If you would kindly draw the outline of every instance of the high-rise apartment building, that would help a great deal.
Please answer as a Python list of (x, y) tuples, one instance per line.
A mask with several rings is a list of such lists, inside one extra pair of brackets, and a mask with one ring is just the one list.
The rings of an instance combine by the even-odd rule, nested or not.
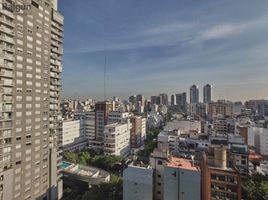
[(174, 106), (176, 102), (176, 98), (175, 95), (171, 95), (171, 106)]
[(153, 105), (154, 104), (158, 104), (158, 96), (151, 96), (151, 104)]
[(178, 94), (176, 94), (176, 103), (178, 107), (179, 111), (184, 112), (188, 111), (187, 110), (187, 97), (185, 91), (184, 93)]
[(161, 100), (161, 103), (160, 104), (164, 105), (168, 105), (168, 95), (166, 94), (160, 94), (159, 96)]
[[(61, 174), (59, 169), (59, 165), (61, 161), (62, 135), (62, 125), (60, 109), (60, 77), (62, 70), (63, 17), (57, 10), (57, 0), (31, 1), (9, 1), (1, 0), (0, 19), (0, 89), (1, 95), (0, 100), (1, 104), (0, 109), (0, 190), (0, 199), (19, 199), (57, 199), (61, 198), (62, 186)], [(15, 9), (14, 5), (20, 6), (20, 10)], [(24, 11), (22, 8), (28, 8)]]
[(203, 103), (210, 103), (212, 100), (212, 86), (210, 84), (206, 84), (203, 88)]
[(199, 103), (199, 90), (198, 86), (194, 85), (193, 84), (190, 88), (190, 102), (191, 104), (198, 103)]
[(144, 106), (144, 103), (145, 99), (143, 95), (142, 94), (138, 94), (136, 97), (137, 103), (140, 103), (141, 106)]

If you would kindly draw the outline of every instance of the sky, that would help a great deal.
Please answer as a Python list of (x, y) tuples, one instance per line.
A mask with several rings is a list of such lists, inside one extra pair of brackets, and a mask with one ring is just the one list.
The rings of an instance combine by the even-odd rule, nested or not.
[(107, 61), (106, 68), (107, 97), (115, 96), (125, 99), (134, 94), (144, 94), (146, 98), (161, 93), (173, 94), (185, 92), (189, 93), (190, 86), (194, 84), (198, 85), (200, 89), (200, 99), (202, 99), (202, 86), (208, 83), (213, 84), (213, 99), (219, 99), (240, 100), (268, 98), (268, 0), (135, 0), (59, 0), (59, 11), (65, 16), (64, 35), (64, 68), (62, 76), (63, 82), (63, 88), (62, 92), (63, 98), (78, 98), (82, 99), (90, 97), (102, 101), (104, 97), (104, 70), (105, 56)]

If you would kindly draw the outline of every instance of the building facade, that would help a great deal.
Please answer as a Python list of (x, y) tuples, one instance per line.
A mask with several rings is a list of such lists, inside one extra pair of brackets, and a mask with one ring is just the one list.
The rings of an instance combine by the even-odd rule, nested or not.
[(83, 125), (84, 127), (82, 118), (81, 120), (67, 120), (63, 121), (63, 150), (66, 151), (80, 151), (86, 148), (87, 144), (87, 138), (84, 131), (83, 127)]
[(227, 162), (227, 150), (225, 147), (215, 146), (210, 146), (208, 153), (204, 157), (204, 162), (202, 168), (202, 198), (207, 200), (222, 199), (232, 199), (241, 200), (241, 182), (240, 173), (234, 169), (228, 167)]
[(194, 104), (199, 103), (199, 89), (197, 85), (192, 85), (190, 88), (190, 104)]
[(105, 153), (118, 156), (122, 156), (126, 157), (130, 152), (130, 136), (131, 124), (129, 121), (126, 123), (120, 124), (116, 123), (108, 125), (105, 126), (104, 133), (104, 153)]
[[(61, 160), (62, 136), (62, 122), (60, 108), (60, 96), (63, 47), (62, 49), (63, 37), (63, 17), (57, 10), (57, 0), (35, 1), (25, 2), (29, 9), (25, 11), (20, 11), (4, 9), (2, 3), (10, 4), (10, 1), (1, 1), (0, 20), (0, 49), (1, 53), (0, 62), (1, 120), (0, 125), (1, 155), (0, 170), (1, 184), (0, 199), (59, 199), (62, 195), (62, 186), (61, 173), (59, 167)], [(13, 1), (17, 5), (22, 5), (22, 1)]]
[(124, 170), (123, 175), (123, 200), (153, 200), (153, 169), (133, 166), (129, 166), (128, 168)]
[(212, 86), (210, 84), (206, 84), (203, 88), (203, 103), (210, 103), (212, 100)]
[(187, 96), (185, 92), (184, 93), (178, 94), (176, 94), (176, 104), (178, 107), (179, 111), (184, 112), (188, 111), (187, 110)]
[(200, 200), (201, 198), (201, 172), (199, 168), (193, 163), (194, 161), (189, 160), (182, 158), (171, 157), (167, 162), (165, 167), (164, 168), (164, 200), (189, 200), (191, 199), (196, 200)]
[(233, 114), (233, 103), (229, 101), (222, 100), (218, 100), (220, 101), (214, 102), (209, 103), (208, 108), (208, 119), (211, 120), (215, 118), (219, 115), (226, 116), (232, 116)]

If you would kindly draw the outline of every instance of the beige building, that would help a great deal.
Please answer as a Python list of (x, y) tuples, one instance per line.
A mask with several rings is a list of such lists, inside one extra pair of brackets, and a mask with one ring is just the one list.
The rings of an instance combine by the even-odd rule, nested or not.
[(229, 101), (222, 100), (218, 100), (220, 101), (214, 102), (209, 103), (208, 110), (208, 118), (211, 120), (219, 115), (228, 116), (232, 116), (233, 114), (233, 103)]
[[(62, 47), (63, 39), (63, 16), (57, 12), (57, 0), (47, 0), (39, 1), (35, 0), (29, 1), (14, 0), (15, 5), (26, 5), (25, 7), (21, 6), (20, 12), (15, 11), (11, 6), (9, 10), (2, 7), (11, 1), (1, 0), (0, 19), (0, 133), (0, 199), (6, 200), (13, 199), (17, 200), (36, 199), (57, 199), (61, 198), (62, 188), (61, 174), (59, 169), (62, 137), (61, 116), (59, 105), (60, 101), (60, 77), (62, 70), (62, 57), (63, 51)], [(22, 8), (28, 9), (25, 12)]]

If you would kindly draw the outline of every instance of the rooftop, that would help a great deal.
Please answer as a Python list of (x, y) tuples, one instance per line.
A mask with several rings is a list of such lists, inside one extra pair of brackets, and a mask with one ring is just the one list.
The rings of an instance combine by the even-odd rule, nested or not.
[(169, 167), (183, 169), (187, 170), (196, 171), (200, 171), (199, 167), (195, 165), (194, 165), (192, 160), (185, 159), (183, 158), (172, 157), (168, 160), (167, 165)]

